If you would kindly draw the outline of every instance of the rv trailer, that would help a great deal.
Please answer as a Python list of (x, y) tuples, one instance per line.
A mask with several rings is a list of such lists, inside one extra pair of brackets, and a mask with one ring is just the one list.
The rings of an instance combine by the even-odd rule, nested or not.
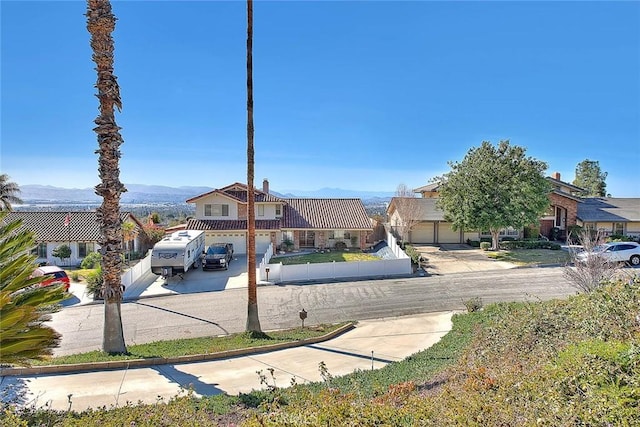
[(165, 237), (154, 245), (151, 256), (151, 269), (154, 274), (160, 275), (165, 278), (171, 277), (175, 274), (185, 273), (191, 268), (197, 268), (205, 248), (205, 235), (204, 231), (192, 230), (184, 230), (175, 232)]

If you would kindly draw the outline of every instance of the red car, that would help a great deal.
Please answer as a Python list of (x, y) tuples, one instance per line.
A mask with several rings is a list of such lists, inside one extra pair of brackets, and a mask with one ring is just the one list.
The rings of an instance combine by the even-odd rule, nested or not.
[(41, 266), (36, 269), (33, 274), (33, 277), (46, 276), (48, 277), (39, 284), (43, 287), (60, 284), (64, 284), (64, 290), (68, 292), (70, 285), (70, 281), (65, 271), (60, 268), (56, 266)]

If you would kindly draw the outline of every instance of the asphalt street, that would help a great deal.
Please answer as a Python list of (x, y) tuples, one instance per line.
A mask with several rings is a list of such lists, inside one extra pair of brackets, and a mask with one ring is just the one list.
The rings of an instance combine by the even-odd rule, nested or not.
[[(573, 294), (577, 291), (564, 279), (561, 267), (504, 269), (478, 272), (457, 273), (432, 276), (317, 284), (295, 284), (262, 286), (258, 287), (258, 302), (261, 326), (266, 331), (300, 326), (299, 311), (305, 309), (308, 314), (306, 325), (371, 319), (464, 309), (464, 301), (479, 297), (485, 302), (527, 300), (546, 300)], [(140, 299), (122, 303), (122, 317), (125, 339), (128, 345), (176, 338), (221, 335), (245, 331), (247, 288), (234, 288), (219, 292), (200, 292)], [(101, 303), (68, 307), (53, 315), (51, 326), (62, 334), (61, 346), (55, 351), (55, 356), (101, 349), (104, 309)]]

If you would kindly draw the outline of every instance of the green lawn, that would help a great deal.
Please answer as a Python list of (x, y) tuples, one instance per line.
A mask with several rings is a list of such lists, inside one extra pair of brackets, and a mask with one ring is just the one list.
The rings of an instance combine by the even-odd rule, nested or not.
[(345, 325), (346, 323), (321, 325), (270, 332), (256, 338), (247, 333), (239, 333), (226, 336), (196, 338), (161, 341), (145, 344), (127, 346), (129, 353), (124, 355), (109, 355), (101, 351), (97, 351), (53, 358), (43, 361), (34, 362), (34, 365), (56, 365), (141, 359), (165, 357), (166, 358), (190, 355), (207, 354), (231, 350), (243, 349), (296, 341), (323, 336)]
[(368, 261), (375, 261), (381, 259), (371, 254), (363, 253), (357, 249), (353, 251), (338, 251), (311, 253), (297, 255), (277, 256), (271, 259), (270, 263), (281, 263), (284, 265), (290, 265), (312, 263), (345, 262)]
[(487, 256), (493, 259), (510, 262), (520, 265), (530, 265), (553, 264), (564, 264), (570, 260), (570, 255), (566, 252), (561, 250), (539, 249), (516, 249), (518, 250), (490, 251), (486, 252)]

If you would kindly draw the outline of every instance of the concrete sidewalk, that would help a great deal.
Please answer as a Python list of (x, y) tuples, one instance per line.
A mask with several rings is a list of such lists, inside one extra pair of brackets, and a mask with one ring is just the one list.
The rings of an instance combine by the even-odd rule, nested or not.
[(2, 377), (0, 384), (0, 393), (19, 397), (20, 402), (25, 405), (33, 404), (60, 410), (69, 409), (69, 394), (73, 410), (79, 410), (104, 406), (122, 406), (129, 402), (155, 403), (159, 398), (167, 399), (191, 389), (198, 395), (236, 394), (262, 388), (257, 372), (262, 371), (272, 381), (268, 369), (273, 369), (276, 385), (282, 387), (290, 384), (293, 377), (297, 384), (322, 380), (318, 369), (320, 362), (324, 362), (331, 376), (340, 376), (359, 370), (378, 369), (389, 363), (401, 360), (436, 343), (450, 330), (452, 311), (411, 316), (363, 321), (350, 331), (328, 341), (282, 350), (204, 362), (162, 365), (95, 372), (13, 377)]

